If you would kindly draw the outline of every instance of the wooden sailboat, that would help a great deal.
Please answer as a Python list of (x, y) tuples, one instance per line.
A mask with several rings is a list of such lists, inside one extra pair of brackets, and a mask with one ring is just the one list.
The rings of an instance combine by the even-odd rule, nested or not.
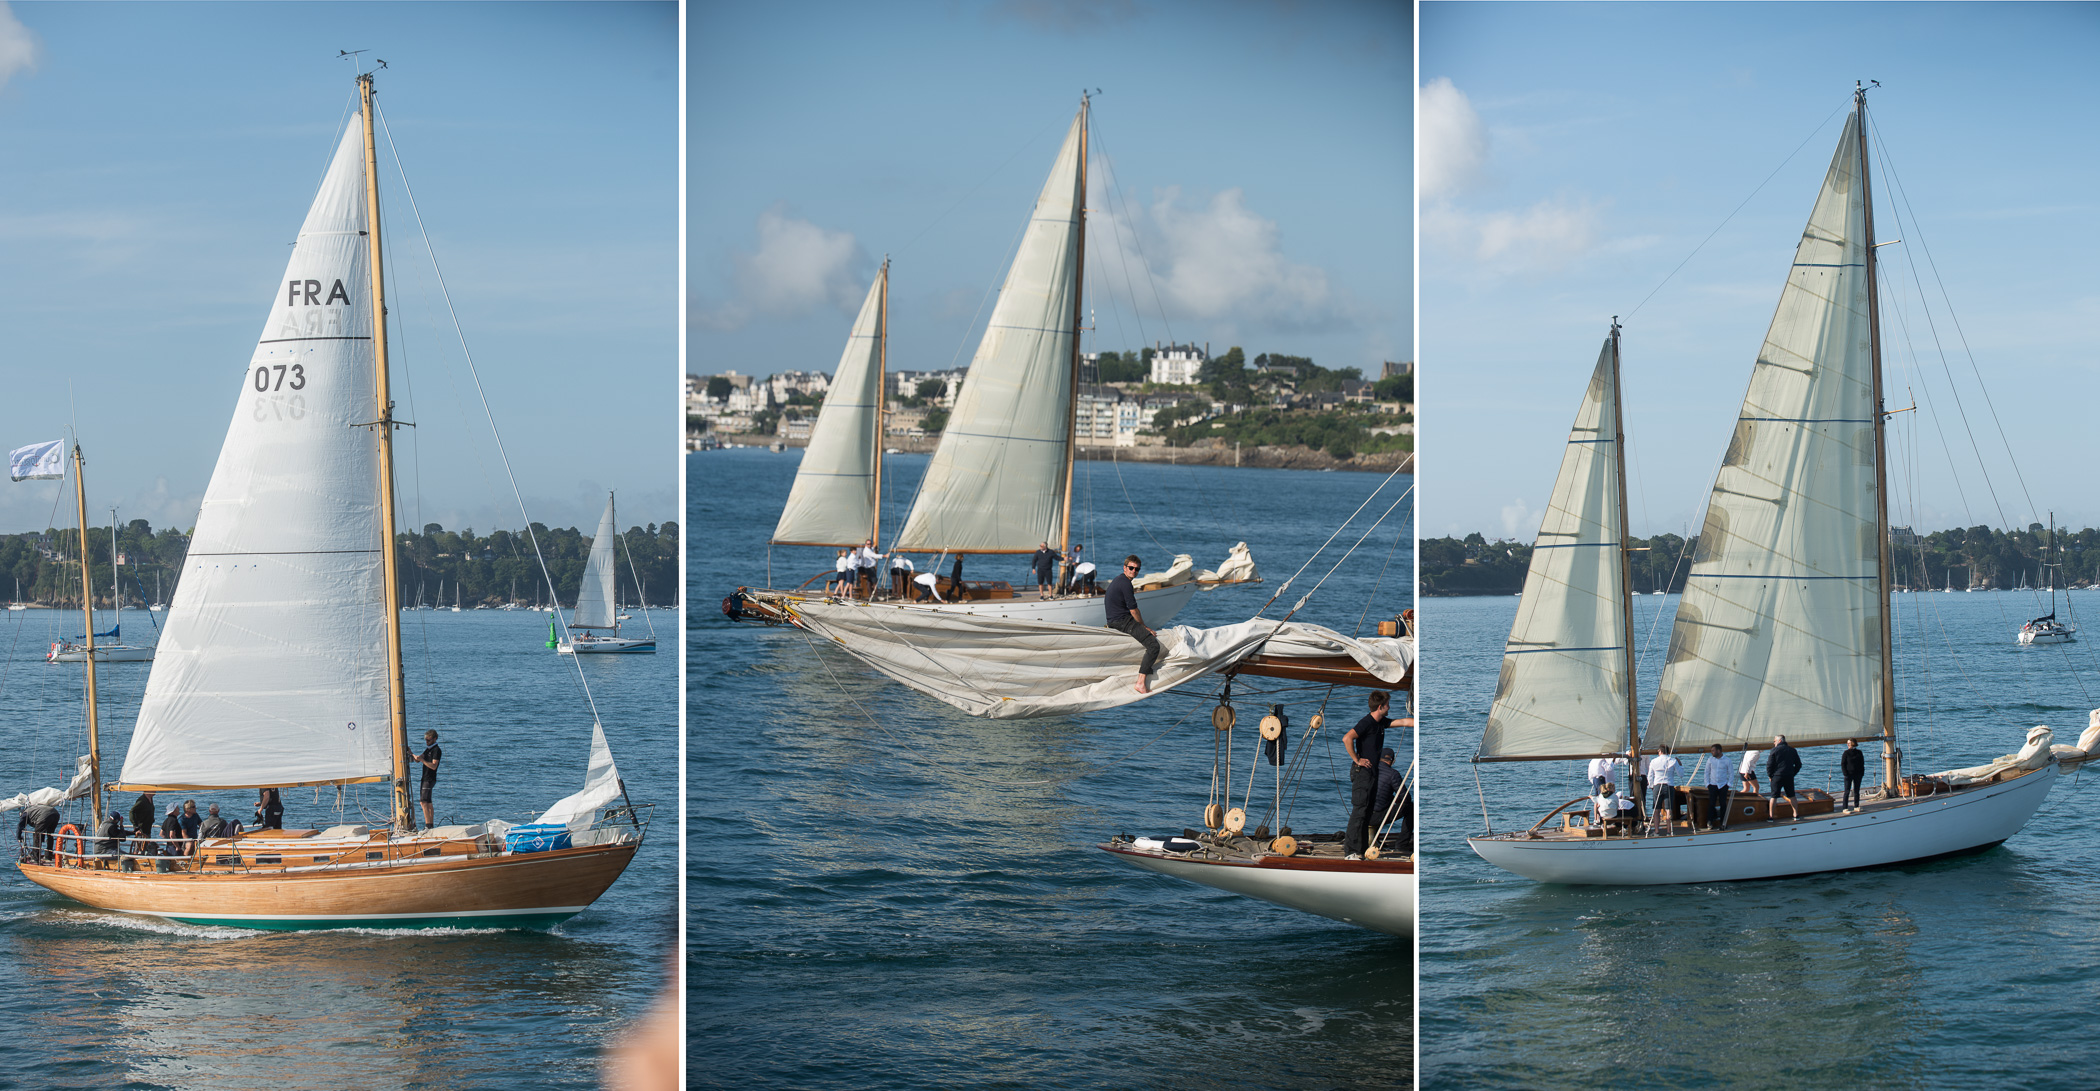
[[(1542, 882), (1640, 885), (1769, 878), (1912, 861), (1989, 848), (2020, 830), (2058, 778), (2046, 728), (2035, 728), (2021, 751), (1986, 766), (1923, 778), (1904, 778), (1896, 737), (1883, 401), (1864, 91), (1856, 91), (1854, 107), (1802, 238), (1712, 494), (1671, 637), (1669, 654), (1645, 731), (1639, 722), (1631, 643), (1618, 327), (1613, 327), (1577, 418), (1536, 548), (1476, 762), (1626, 757), (1633, 768), (1664, 744), (1685, 755), (1690, 784), (1699, 785), (1696, 762), (1713, 744), (1738, 753), (1783, 735), (1797, 747), (1879, 739), (1884, 783), (1850, 812), (1812, 790), (1787, 817), (1775, 817), (1772, 799), (1738, 794), (1719, 829), (1659, 820), (1626, 836), (1588, 816), (1586, 798), (1563, 804), (1525, 830), (1469, 838), (1475, 852), (1499, 867)], [(1703, 815), (1704, 788), (1694, 788), (1691, 812)]]
[(615, 602), (617, 536), (614, 500), (610, 494), (588, 558), (576, 605), (568, 624), (569, 629), (576, 632), (568, 640), (556, 640), (559, 654), (653, 654), (656, 650), (655, 638), (621, 637)]
[[(414, 830), (395, 555), (392, 432), (399, 425), (390, 399), (370, 74), (358, 76), (361, 110), (341, 142), (302, 229), (254, 356), (242, 372), (239, 401), (198, 519), (184, 574), (115, 791), (219, 792), (313, 785), (390, 784), (390, 823), (311, 830), (264, 830), (201, 841), (186, 855), (136, 851), (142, 843), (170, 847), (144, 830), (122, 842), (98, 836), (104, 809), (93, 657), (87, 659), (92, 828), (62, 827), (54, 857), (24, 859), (19, 870), (33, 882), (95, 907), (196, 923), (272, 929), (429, 926), (546, 927), (583, 910), (617, 879), (642, 843), (646, 810), (628, 802), (601, 725), (594, 723), (586, 785), (524, 827), (495, 823)], [(74, 452), (82, 527), (86, 504)]]
[[(1030, 554), (1046, 542), (1068, 556), (1073, 542), (1072, 501), (1080, 362), (1089, 104), (1084, 97), (1046, 180), (910, 512), (889, 549), (932, 554), (936, 568), (964, 555)], [(873, 548), (878, 542), (889, 265), (885, 262), (853, 328), (772, 543)], [(1042, 595), (999, 581), (951, 581), (942, 571), (938, 602), (902, 597), (874, 604), (884, 609), (922, 610), (1104, 626), (1104, 604), (1098, 596)], [(745, 588), (724, 605), (733, 619), (790, 623), (793, 604), (821, 594)], [(1148, 625), (1164, 625), (1194, 596), (1199, 583), (1177, 577), (1137, 590), (1139, 608)]]

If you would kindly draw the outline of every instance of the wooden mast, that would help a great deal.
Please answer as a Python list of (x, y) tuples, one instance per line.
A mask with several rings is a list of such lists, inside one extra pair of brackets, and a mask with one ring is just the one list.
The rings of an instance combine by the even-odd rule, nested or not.
[(383, 544), (381, 555), (393, 774), (393, 831), (398, 834), (412, 829), (414, 819), (408, 784), (408, 735), (399, 608), (399, 584), (395, 551), (396, 527), (391, 434), (396, 426), (390, 394), (382, 252), (373, 111), (373, 78), (370, 72), (358, 76), (362, 110), (368, 249), (370, 270), (377, 419), (378, 490)]
[(1089, 98), (1083, 91), (1080, 115), (1080, 140), (1077, 183), (1078, 205), (1076, 212), (1077, 250), (1073, 286), (1071, 358), (1063, 500), (1060, 523), (1059, 550), (1061, 558), (1070, 555), (1071, 528), (1070, 521), (1077, 439), (1076, 434), (1076, 408), (1079, 395), (1085, 230), (1085, 205), (1087, 189), (1087, 161)]
[(1633, 615), (1626, 475), (1625, 437), (1620, 372), (1620, 325), (1614, 315), (1610, 333), (1612, 377), (1611, 400), (1614, 429), (1613, 443), (1618, 513), (1618, 545), (1620, 573), (1622, 582), (1619, 600), (1624, 628), (1622, 646), (1624, 687), (1626, 692), (1628, 783), (1630, 789), (1639, 777), (1639, 697), (1632, 644), (1635, 631)]
[(879, 551), (882, 492), (881, 481), (884, 456), (884, 410), (887, 398), (886, 390), (887, 307), (889, 259), (886, 255), (880, 273), (880, 284), (878, 354), (878, 380), (876, 386), (871, 461), (873, 468), (873, 519), (870, 537), (870, 548)]
[(1895, 699), (1889, 576), (1892, 564), (1888, 517), (1886, 455), (1886, 416), (1883, 390), (1872, 204), (1869, 174), (1865, 87), (1855, 82), (1855, 104), (1860, 180), (1864, 218), (1864, 268), (1867, 281), (1867, 301), (1873, 382), (1873, 428), (1876, 475), (1875, 509), (1879, 557), (1877, 592), (1881, 646), (1881, 715), (1882, 757), (1886, 790), (1893, 793), (1901, 778), (1901, 753), (1895, 743)]
[(86, 717), (91, 777), (90, 794), (94, 826), (99, 829), (102, 819), (101, 779), (100, 774), (98, 692), (87, 520), (84, 489), (84, 461), (80, 445), (76, 442), (73, 449), (74, 474), (76, 485), (76, 502), (80, 532), (79, 538), (85, 642)]

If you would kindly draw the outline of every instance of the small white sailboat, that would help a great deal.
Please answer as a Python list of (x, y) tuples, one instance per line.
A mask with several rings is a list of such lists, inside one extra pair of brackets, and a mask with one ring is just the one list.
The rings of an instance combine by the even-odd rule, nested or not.
[[(113, 577), (113, 607), (116, 621), (106, 633), (96, 634), (96, 642), (88, 642), (84, 636), (78, 641), (62, 641), (53, 644), (46, 655), (47, 662), (62, 663), (85, 662), (91, 655), (96, 662), (151, 662), (154, 657), (154, 646), (123, 643), (121, 639), (121, 614), (123, 610), (123, 596), (121, 588), (121, 554), (118, 550), (116, 511), (112, 508), (111, 549)], [(108, 643), (99, 642), (108, 637)]]
[[(1982, 767), (1904, 778), (1895, 738), (1885, 443), (1864, 91), (1856, 89), (1854, 107), (1803, 234), (1711, 496), (1646, 730), (1639, 724), (1627, 583), (1623, 428), (1619, 408), (1619, 329), (1614, 323), (1576, 421), (1539, 541), (1476, 762), (1625, 757), (1633, 768), (1664, 744), (1685, 755), (1759, 747), (1777, 734), (1799, 747), (1880, 739), (1884, 782), (1850, 812), (1811, 789), (1786, 821), (1763, 796), (1737, 794), (1719, 828), (1662, 820), (1618, 837), (1612, 823), (1590, 821), (1585, 798), (1563, 803), (1526, 829), (1470, 837), (1471, 848), (1497, 867), (1543, 882), (1642, 885), (1773, 878), (1918, 860), (1986, 849), (2017, 833), (2045, 798), (2059, 775), (2047, 728), (2034, 728), (2021, 751)], [(1692, 815), (1704, 815), (1704, 789), (1692, 790)]]
[(656, 638), (622, 637), (614, 606), (616, 595), (616, 540), (614, 499), (610, 494), (587, 561), (576, 605), (566, 628), (575, 632), (566, 640), (557, 640), (558, 654), (653, 654), (656, 650)]
[(7, 607), (9, 611), (26, 611), (30, 605), (22, 599), (20, 579), (16, 577), (16, 594), (14, 600)]
[[(2054, 570), (2061, 565), (2045, 562), (2044, 571), (2048, 573), (2047, 578), (2050, 612), (2046, 615), (2032, 619), (2024, 623), (2016, 638), (2018, 644), (2025, 646), (2068, 643), (2075, 642), (2077, 629), (2074, 621), (2058, 621), (2055, 603)], [(2050, 514), (2050, 536), (2046, 548), (2048, 552), (2055, 552), (2053, 510)], [(2067, 587), (2065, 604), (2067, 610), (2072, 607)]]

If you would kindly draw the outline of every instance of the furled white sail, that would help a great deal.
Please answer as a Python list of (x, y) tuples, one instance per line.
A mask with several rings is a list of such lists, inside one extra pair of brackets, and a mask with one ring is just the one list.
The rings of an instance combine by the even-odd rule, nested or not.
[(1865, 191), (1860, 175), (1856, 114), (1848, 124), (1809, 219), (1713, 490), (1643, 745), (1731, 746), (1784, 734), (1797, 746), (1881, 734), (1882, 667), (1873, 382), (1866, 260)]
[(869, 292), (852, 330), (817, 418), (790, 493), (770, 541), (780, 544), (855, 546), (873, 538), (877, 509), (877, 461), (881, 456), (879, 434), (882, 402), (883, 306), (887, 277), (887, 264)]
[(619, 773), (600, 723), (594, 723), (592, 743), (584, 787), (554, 804), (536, 820), (541, 823), (570, 825), (579, 828), (589, 825), (599, 811), (624, 795)]
[(1082, 180), (1080, 167), (1085, 130), (1085, 108), (1073, 122), (1034, 209), (992, 315), (906, 523), (893, 546), (912, 551), (1031, 552), (1043, 542), (1062, 539), (1063, 501), (1071, 427), (1075, 306), (1080, 271)]
[[(1135, 640), (1118, 631), (1092, 626), (911, 609), (892, 605), (804, 601), (794, 605), (795, 618), (807, 629), (897, 681), (973, 715), (1004, 720), (1105, 710), (1144, 699), (1134, 689), (1144, 650)], [(1156, 630), (1165, 654), (1148, 686), (1155, 695), (1204, 676), (1257, 652), (1271, 658), (1349, 656), (1375, 676), (1397, 685), (1413, 660), (1412, 642), (1399, 638), (1353, 639), (1319, 626), (1256, 619), (1209, 629), (1177, 625)]]
[(386, 780), (391, 770), (382, 579), (374, 372), (361, 128), (349, 125), (302, 227), (255, 352), (239, 377), (239, 398), (197, 521), (183, 575), (165, 625), (123, 770), (121, 789), (280, 786)]
[(1592, 756), (1624, 750), (1628, 743), (1626, 676), (1628, 636), (1625, 630), (1618, 477), (1620, 458), (1614, 344), (1607, 338), (1570, 434), (1568, 444), (1534, 547), (1517, 614), (1505, 650), (1497, 693), (1475, 760), (1509, 760)]
[(616, 535), (614, 501), (610, 495), (587, 560), (576, 604), (570, 623), (572, 629), (615, 628)]

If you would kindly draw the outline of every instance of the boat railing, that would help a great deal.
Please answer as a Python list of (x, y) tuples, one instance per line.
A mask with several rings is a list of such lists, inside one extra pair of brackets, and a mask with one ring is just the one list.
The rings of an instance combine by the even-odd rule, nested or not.
[(27, 863), (47, 863), (63, 867), (135, 870), (150, 864), (160, 870), (189, 870), (200, 838), (128, 836), (112, 839), (81, 832), (69, 823), (52, 834), (38, 834), (18, 848), (18, 860)]

